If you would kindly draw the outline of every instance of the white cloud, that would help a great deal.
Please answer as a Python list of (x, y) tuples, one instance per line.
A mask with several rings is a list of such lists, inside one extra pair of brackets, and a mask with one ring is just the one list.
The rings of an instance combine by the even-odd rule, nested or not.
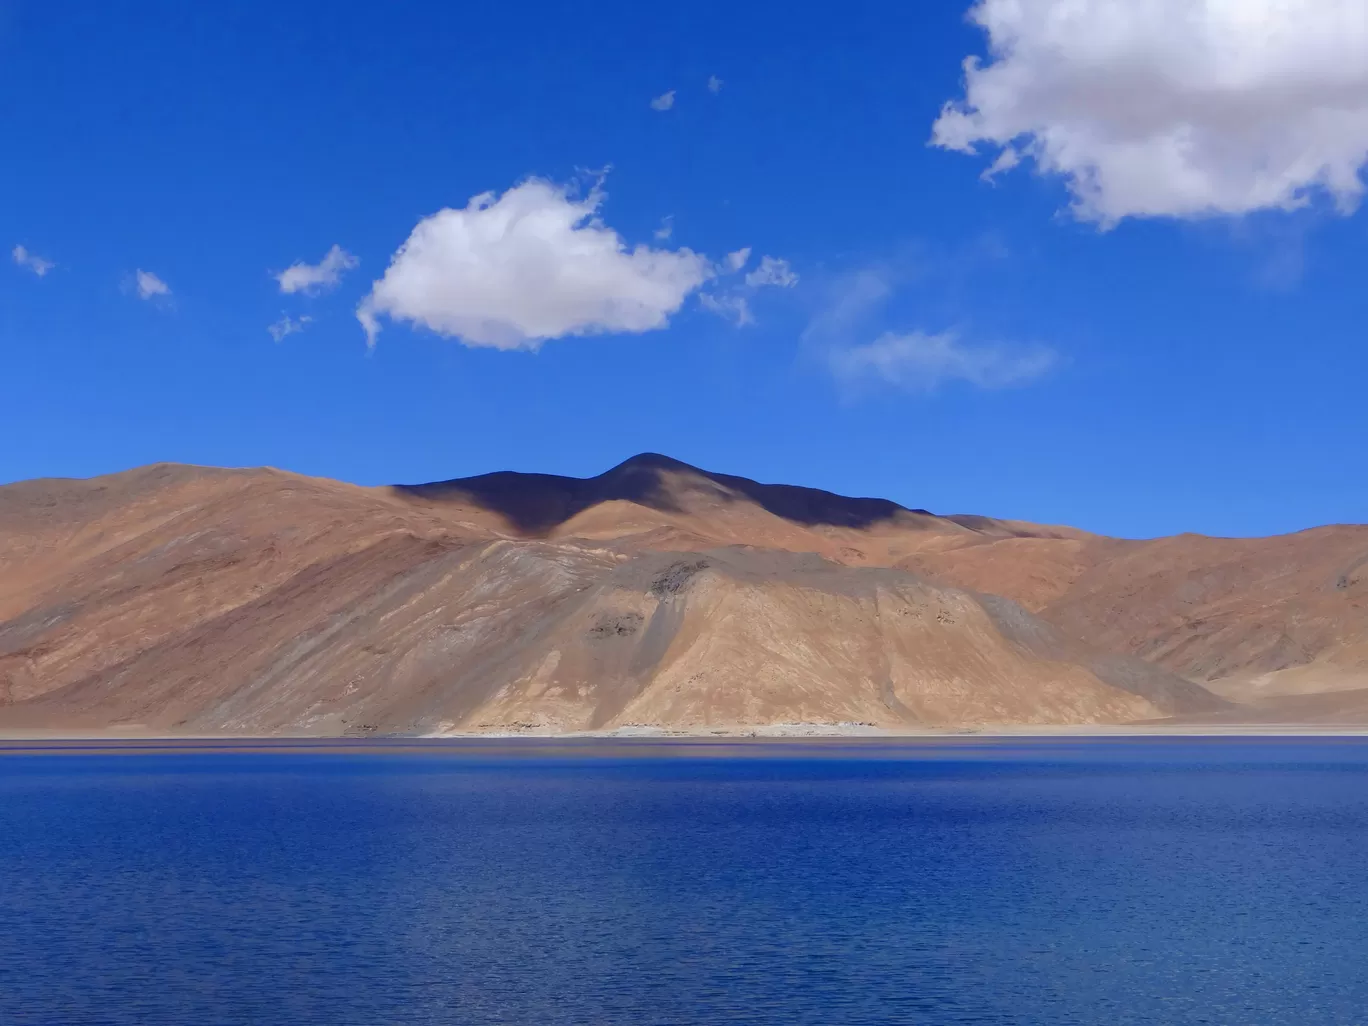
[(906, 334), (885, 333), (873, 342), (848, 348), (830, 350), (829, 357), (832, 370), (846, 385), (856, 385), (872, 379), (910, 391), (930, 393), (946, 382), (959, 380), (988, 390), (1023, 385), (1044, 375), (1057, 364), (1056, 354), (1046, 347), (997, 345), (972, 346), (964, 343), (952, 332), (932, 334), (915, 331)]
[(280, 319), (268, 326), (267, 330), (275, 342), (279, 342), (289, 335), (303, 331), (312, 320), (312, 316), (304, 315), (298, 318), (292, 318), (287, 315), (283, 315)]
[(686, 248), (671, 250), (638, 245), (632, 249), (596, 216), (605, 196), (597, 187), (582, 199), (572, 197), (567, 188), (532, 178), (498, 196), (491, 192), (474, 197), (464, 209), (445, 209), (420, 221), (356, 312), (373, 346), (381, 315), (415, 323), (473, 346), (533, 350), (545, 339), (613, 332), (639, 333), (662, 328), (688, 297), (714, 273), (707, 258)]
[(358, 266), (358, 258), (334, 244), (318, 264), (311, 265), (301, 261), (274, 276), (282, 293), (289, 294), (300, 292), (309, 293), (329, 290), (337, 286), (345, 272)]
[(653, 99), (650, 104), (651, 108), (657, 111), (665, 111), (669, 110), (674, 106), (676, 91), (671, 90)]
[(719, 93), (723, 85), (723, 81), (715, 75), (711, 75), (707, 81), (707, 87), (710, 93), (715, 95)]
[(664, 218), (659, 228), (656, 229), (653, 234), (654, 238), (659, 241), (667, 241), (672, 237), (673, 231), (673, 216), (669, 215)]
[(16, 264), (29, 270), (39, 277), (43, 277), (55, 267), (54, 263), (31, 252), (24, 245), (15, 245), (12, 251), (12, 257)]
[(163, 280), (153, 273), (138, 269), (134, 277), (134, 283), (139, 298), (149, 300), (160, 297), (167, 297), (171, 295), (171, 289)]
[(745, 247), (736, 251), (727, 254), (726, 262), (727, 269), (732, 272), (738, 271), (745, 266), (748, 261), (752, 251), (750, 247)]
[(978, 0), (969, 17), (988, 34), (989, 60), (966, 59), (964, 99), (946, 104), (933, 128), (933, 144), (972, 154), (982, 145), (995, 156), (986, 176), (999, 175), (1027, 158), (1042, 172), (1063, 175), (1073, 195), (1076, 216), (1108, 226), (1126, 217), (1194, 217), (1302, 207), (1318, 189), (1327, 192), (1345, 213), (1357, 206), (1364, 188), (1359, 172), (1368, 157), (1368, 3), (1356, 0)]
[(792, 270), (787, 260), (764, 256), (757, 269), (746, 275), (746, 284), (752, 287), (774, 286), (786, 288), (793, 287), (798, 281), (798, 276)]

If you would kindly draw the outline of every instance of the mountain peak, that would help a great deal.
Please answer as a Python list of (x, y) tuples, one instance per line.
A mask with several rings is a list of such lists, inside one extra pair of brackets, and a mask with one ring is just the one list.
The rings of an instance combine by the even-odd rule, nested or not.
[(699, 471), (697, 468), (676, 459), (662, 454), (651, 452), (643, 452), (629, 458), (609, 470), (605, 475), (624, 470), (646, 470)]

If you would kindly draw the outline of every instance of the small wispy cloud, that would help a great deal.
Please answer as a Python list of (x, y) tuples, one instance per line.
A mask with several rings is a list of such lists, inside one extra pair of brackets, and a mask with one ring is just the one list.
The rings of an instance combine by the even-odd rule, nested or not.
[(835, 347), (849, 344), (863, 333), (874, 314), (887, 302), (894, 289), (892, 275), (883, 267), (866, 267), (842, 275), (827, 286), (827, 296), (803, 333), (803, 342)]
[(167, 283), (154, 273), (139, 269), (135, 272), (133, 283), (139, 298), (145, 300), (150, 300), (161, 297), (167, 297), (171, 296), (171, 290)]
[(754, 288), (771, 286), (791, 289), (799, 280), (787, 260), (764, 255), (757, 269), (746, 276), (746, 284)]
[(668, 111), (674, 106), (676, 93), (676, 90), (670, 90), (665, 93), (652, 99), (650, 105), (653, 110), (660, 111)]
[(917, 329), (884, 329), (888, 306), (904, 285), (919, 281), (922, 288), (928, 287), (917, 267), (896, 261), (854, 269), (825, 283), (826, 297), (803, 332), (802, 340), (810, 355), (830, 372), (844, 392), (853, 395), (873, 387), (893, 388), (926, 396), (955, 381), (989, 391), (1024, 386), (1047, 375), (1062, 362), (1058, 353), (1048, 346), (1005, 341), (977, 342), (953, 330), (934, 332)]
[(56, 266), (54, 262), (34, 254), (22, 245), (15, 245), (12, 251), (12, 257), (16, 264), (29, 270), (40, 278), (44, 276)]
[(707, 310), (741, 327), (756, 323), (751, 308), (751, 301), (761, 289), (774, 287), (790, 288), (796, 285), (799, 279), (787, 260), (764, 255), (756, 269), (743, 277), (739, 283), (725, 284), (727, 276), (738, 275), (750, 261), (752, 247), (744, 247), (726, 254), (722, 264), (714, 269), (722, 284), (710, 291), (700, 293), (700, 304)]
[(732, 323), (739, 328), (755, 323), (747, 297), (743, 294), (736, 292), (718, 294), (710, 293), (700, 293), (699, 300), (703, 308)]
[(653, 233), (654, 238), (658, 241), (667, 241), (672, 237), (673, 231), (673, 215), (664, 217), (661, 224)]
[(707, 88), (709, 92), (715, 95), (719, 93), (723, 85), (723, 80), (715, 75), (711, 75), (707, 81)]
[(844, 385), (855, 386), (874, 381), (912, 392), (930, 394), (948, 382), (961, 381), (983, 389), (1001, 389), (1024, 385), (1040, 378), (1057, 365), (1057, 354), (1047, 347), (1000, 344), (976, 345), (964, 343), (955, 332), (931, 333), (913, 331), (903, 334), (887, 332), (870, 343), (831, 350), (829, 356), (831, 370)]
[(280, 319), (268, 326), (267, 330), (275, 342), (279, 342), (291, 334), (302, 332), (312, 320), (312, 316), (304, 315), (298, 318), (292, 318), (287, 315), (283, 315)]
[(281, 293), (288, 294), (303, 292), (307, 294), (329, 290), (338, 285), (344, 273), (358, 266), (358, 259), (335, 243), (318, 264), (310, 264), (301, 261), (274, 275)]

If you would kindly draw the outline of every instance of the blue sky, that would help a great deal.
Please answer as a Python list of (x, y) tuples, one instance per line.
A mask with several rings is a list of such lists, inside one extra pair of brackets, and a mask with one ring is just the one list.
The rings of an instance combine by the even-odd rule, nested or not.
[[(0, 0), (0, 134), (6, 141), (0, 243), (12, 257), (0, 271), (0, 480), (97, 474), (155, 461), (278, 466), (368, 484), (440, 479), (506, 468), (589, 475), (640, 451), (659, 451), (713, 470), (892, 498), (910, 506), (1066, 523), (1110, 534), (1266, 534), (1365, 518), (1368, 416), (1363, 274), (1368, 234), (1355, 183), (1368, 143), (1359, 5), (1322, 0), (1300, 19), (1321, 34), (1289, 33), (1266, 0), (1172, 27), (1175, 0), (1145, 0), (1152, 24), (1091, 0), (1064, 36), (1048, 35), (1057, 0), (1027, 0), (1013, 25), (999, 0), (932, 4), (807, 5), (528, 4), (479, 10), (438, 3), (79, 4)], [(377, 334), (369, 347), (357, 309), (371, 309)], [(336, 245), (335, 281), (318, 265)]]

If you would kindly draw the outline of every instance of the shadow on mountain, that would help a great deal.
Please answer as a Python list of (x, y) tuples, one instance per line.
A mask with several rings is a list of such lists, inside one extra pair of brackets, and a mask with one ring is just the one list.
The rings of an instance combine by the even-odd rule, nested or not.
[[(776, 516), (807, 527), (824, 526), (860, 529), (896, 521), (910, 528), (926, 517), (927, 528), (940, 521), (925, 510), (910, 510), (890, 500), (846, 497), (818, 489), (797, 486), (762, 484), (749, 479), (704, 471), (662, 455), (648, 453), (635, 456), (601, 475), (587, 479), (507, 471), (429, 484), (394, 487), (396, 492), (430, 502), (464, 501), (502, 516), (523, 535), (543, 535), (582, 512), (604, 502), (627, 501), (659, 511), (673, 513), (696, 512), (699, 501), (721, 504), (750, 501)], [(687, 495), (692, 504), (687, 508), (681, 500)]]

